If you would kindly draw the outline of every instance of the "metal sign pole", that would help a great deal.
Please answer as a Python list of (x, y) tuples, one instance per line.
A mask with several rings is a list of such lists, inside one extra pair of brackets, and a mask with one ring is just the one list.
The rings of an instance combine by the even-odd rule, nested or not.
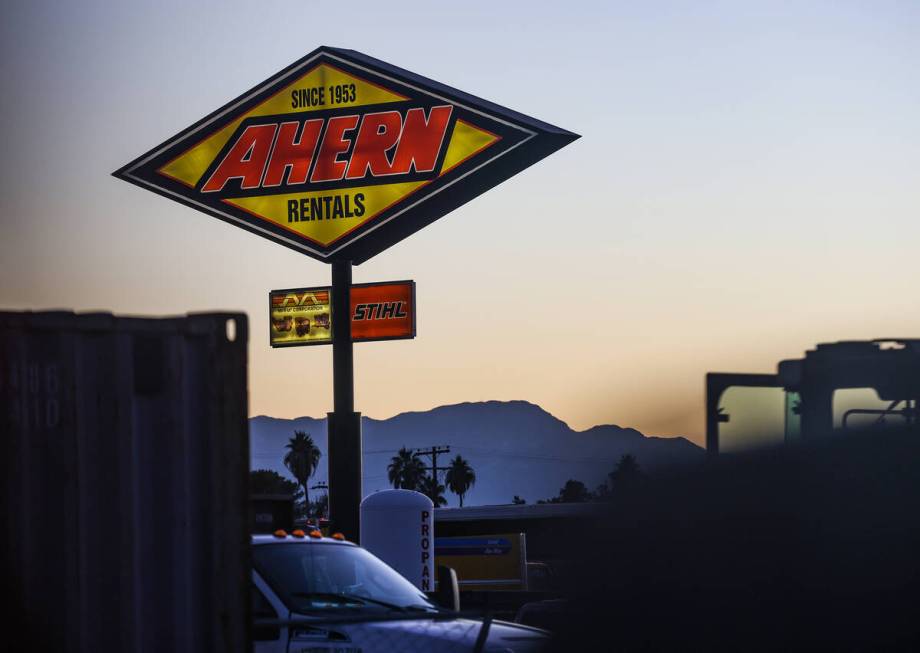
[(334, 261), (332, 265), (332, 315), (334, 411), (327, 414), (328, 431), (329, 513), (332, 530), (341, 532), (351, 541), (359, 542), (359, 506), (362, 496), (362, 469), (361, 418), (360, 413), (354, 412), (354, 389), (353, 346), (351, 334), (351, 303), (352, 261)]

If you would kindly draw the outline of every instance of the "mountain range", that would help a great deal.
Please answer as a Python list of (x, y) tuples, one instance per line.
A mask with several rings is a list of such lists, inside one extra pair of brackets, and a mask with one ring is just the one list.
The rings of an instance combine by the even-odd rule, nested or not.
[[(516, 494), (531, 503), (556, 496), (568, 479), (580, 480), (592, 491), (603, 481), (623, 454), (633, 454), (644, 470), (703, 460), (703, 450), (683, 437), (647, 437), (635, 429), (603, 424), (583, 431), (576, 431), (537, 405), (524, 401), (487, 401), (443, 406), (426, 411), (402, 413), (383, 420), (362, 417), (364, 459), (363, 486), (365, 495), (388, 487), (387, 464), (400, 447), (429, 448), (434, 445), (450, 447), (450, 453), (438, 456), (438, 467), (446, 466), (451, 458), (459, 454), (468, 461), (476, 473), (477, 481), (464, 499), (464, 505), (508, 504)], [(289, 419), (258, 416), (250, 419), (251, 469), (272, 469), (291, 479), (282, 462), (286, 444), (296, 429), (310, 434), (323, 455), (310, 486), (328, 480), (326, 464), (327, 440), (326, 420), (308, 417)], [(458, 498), (447, 491), (448, 506), (458, 506)], [(425, 464), (430, 465), (430, 458), (424, 457)]]

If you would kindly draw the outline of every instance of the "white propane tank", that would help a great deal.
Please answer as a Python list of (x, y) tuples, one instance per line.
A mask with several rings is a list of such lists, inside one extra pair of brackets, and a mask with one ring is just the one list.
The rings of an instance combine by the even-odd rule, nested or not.
[(379, 491), (366, 497), (360, 505), (360, 531), (361, 545), (393, 568), (421, 590), (434, 591), (434, 556), (433, 503), (426, 495), (411, 490), (395, 489)]

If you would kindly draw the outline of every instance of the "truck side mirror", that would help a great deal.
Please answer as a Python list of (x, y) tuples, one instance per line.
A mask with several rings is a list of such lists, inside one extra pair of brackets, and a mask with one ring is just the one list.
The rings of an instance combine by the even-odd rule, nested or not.
[(460, 609), (459, 584), (455, 569), (445, 566), (438, 566), (437, 571), (438, 586), (437, 601), (442, 607), (450, 609), (457, 613)]

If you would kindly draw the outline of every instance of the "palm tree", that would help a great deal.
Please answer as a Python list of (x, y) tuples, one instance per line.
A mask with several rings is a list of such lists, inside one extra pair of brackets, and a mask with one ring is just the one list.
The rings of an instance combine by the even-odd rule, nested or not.
[(437, 479), (426, 475), (420, 482), (417, 487), (418, 491), (429, 497), (432, 501), (435, 507), (440, 507), (446, 505), (447, 501), (444, 496), (445, 486), (439, 483)]
[(644, 479), (644, 474), (641, 469), (635, 456), (631, 454), (626, 454), (621, 457), (614, 470), (608, 475), (610, 488), (614, 492), (621, 492), (630, 490), (640, 484)]
[(395, 489), (405, 489), (416, 490), (424, 476), (425, 469), (423, 463), (418, 457), (414, 456), (411, 450), (403, 446), (393, 458), (387, 468), (389, 481)]
[(465, 495), (476, 480), (475, 472), (466, 460), (458, 454), (450, 463), (445, 478), (447, 486), (452, 492), (458, 495), (461, 508), (463, 505), (463, 500)]
[(310, 505), (307, 483), (316, 470), (321, 457), (321, 453), (314, 443), (310, 435), (302, 431), (295, 431), (286, 446), (287, 450), (282, 461), (285, 466), (297, 480), (304, 490), (305, 507), (308, 514)]

